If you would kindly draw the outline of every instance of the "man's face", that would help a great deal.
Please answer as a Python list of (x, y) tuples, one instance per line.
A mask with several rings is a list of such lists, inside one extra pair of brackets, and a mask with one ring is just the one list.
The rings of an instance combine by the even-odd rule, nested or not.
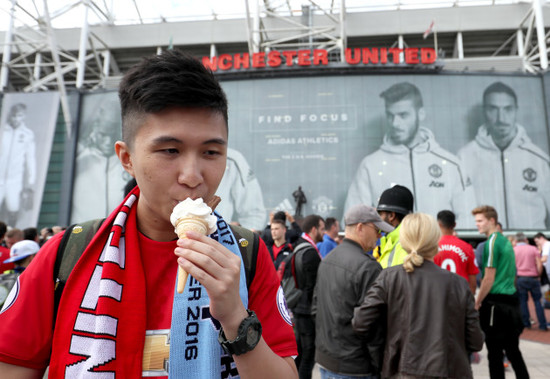
[(537, 247), (537, 248), (542, 249), (542, 247), (544, 244), (545, 240), (543, 238), (539, 237), (538, 238), (534, 238), (534, 241)]
[(489, 219), (483, 214), (479, 213), (474, 216), (477, 229), (482, 234), (488, 235), (493, 227), (494, 227), (494, 221), (493, 219)]
[(322, 242), (325, 230), (325, 225), (324, 221), (321, 220), (317, 228), (313, 228), (311, 236), (315, 243)]
[(517, 108), (513, 97), (506, 93), (495, 92), (497, 93), (490, 93), (485, 100), (484, 111), (487, 128), (492, 137), (499, 140), (504, 140), (513, 138), (517, 132), (516, 118)]
[(406, 99), (395, 102), (392, 104), (386, 105), (386, 114), (388, 126), (388, 135), (394, 144), (406, 144), (413, 139), (418, 130), (419, 124), (419, 112), (415, 107), (412, 100)]
[(390, 212), (382, 211), (378, 211), (378, 213), (384, 222), (389, 223), (390, 223)]
[(339, 223), (338, 221), (335, 221), (332, 225), (329, 231), (327, 231), (328, 234), (332, 236), (336, 236), (340, 230)]
[(275, 223), (271, 225), (271, 234), (274, 241), (280, 241), (285, 239), (286, 228), (282, 225), (277, 223)]
[(8, 124), (12, 126), (13, 128), (17, 128), (22, 125), (24, 120), (26, 116), (24, 111), (22, 110), (17, 110), (19, 111), (12, 112), (9, 117)]
[(206, 203), (212, 199), (225, 171), (227, 148), (227, 127), (222, 115), (205, 109), (170, 108), (159, 113), (145, 115), (144, 123), (138, 128), (131, 150), (124, 142), (117, 142), (117, 153), (125, 169), (137, 180), (141, 193), (138, 205), (138, 217), (140, 230), (146, 234), (145, 228), (151, 227), (157, 230), (172, 229), (169, 218), (174, 206), (179, 202), (189, 197), (193, 199), (202, 198)]
[(376, 245), (377, 241), (381, 236), (380, 230), (372, 223), (363, 224), (363, 231), (361, 237), (361, 245), (364, 251), (369, 251), (373, 250)]

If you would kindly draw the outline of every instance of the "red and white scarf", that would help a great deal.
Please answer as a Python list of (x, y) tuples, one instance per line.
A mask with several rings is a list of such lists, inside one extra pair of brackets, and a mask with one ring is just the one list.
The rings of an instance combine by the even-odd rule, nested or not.
[[(139, 246), (136, 214), (139, 189), (135, 188), (124, 201), (104, 222), (75, 266), (68, 279), (60, 302), (53, 340), (49, 376), (53, 378), (97, 377), (102, 378), (142, 378), (143, 355), (146, 326), (146, 284)], [(194, 360), (187, 360), (185, 333), (179, 330), (189, 330), (189, 324), (198, 331), (197, 323), (187, 319), (188, 312), (177, 310), (191, 306), (195, 309), (208, 307), (209, 301), (206, 291), (197, 281), (190, 277), (194, 284), (194, 296), (189, 295), (189, 285), (183, 295), (175, 298), (172, 328), (176, 333), (172, 334), (170, 350), (170, 376), (178, 377), (211, 378), (223, 370), (222, 362), (228, 363), (226, 369), (231, 369), (231, 356), (224, 354), (217, 340), (218, 331), (211, 319), (207, 317), (201, 322), (207, 327), (201, 327), (199, 346)], [(240, 251), (234, 236), (226, 222), (218, 215), (217, 230), (211, 237), (240, 257)], [(240, 295), (244, 305), (248, 304), (245, 270), (241, 259)]]
[(53, 340), (49, 375), (53, 378), (65, 377), (69, 378), (84, 377), (93, 373), (94, 377), (105, 378), (125, 377), (132, 378), (141, 377), (146, 323), (146, 288), (144, 271), (142, 265), (138, 241), (138, 232), (136, 217), (136, 205), (140, 190), (136, 188), (114, 212), (107, 218), (78, 261), (68, 279), (60, 302)]

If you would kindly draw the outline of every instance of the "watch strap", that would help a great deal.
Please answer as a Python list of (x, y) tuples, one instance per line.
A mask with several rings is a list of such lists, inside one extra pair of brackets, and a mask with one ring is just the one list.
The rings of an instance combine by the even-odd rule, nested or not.
[(261, 324), (256, 316), (255, 312), (247, 309), (248, 316), (239, 325), (237, 337), (231, 341), (227, 340), (222, 326), (220, 329), (218, 340), (220, 344), (227, 353), (231, 355), (240, 355), (249, 352), (255, 348), (261, 338), (262, 330)]

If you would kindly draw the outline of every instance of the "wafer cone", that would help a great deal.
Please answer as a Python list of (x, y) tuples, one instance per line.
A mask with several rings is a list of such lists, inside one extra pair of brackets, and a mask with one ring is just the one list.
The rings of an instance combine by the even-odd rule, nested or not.
[[(186, 232), (189, 231), (193, 231), (199, 233), (203, 235), (207, 235), (208, 227), (206, 222), (200, 218), (196, 217), (188, 217), (178, 220), (175, 229), (176, 233), (180, 239), (187, 239)], [(177, 293), (183, 293), (187, 279), (188, 273), (180, 266), (178, 266)]]

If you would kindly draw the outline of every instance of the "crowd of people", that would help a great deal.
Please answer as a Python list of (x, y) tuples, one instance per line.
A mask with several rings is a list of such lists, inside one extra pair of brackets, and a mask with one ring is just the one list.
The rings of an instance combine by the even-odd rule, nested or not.
[[(297, 361), (300, 378), (311, 378), (314, 363), (320, 366), (321, 378), (450, 377), (460, 378), (472, 376), (470, 364), (479, 362), (479, 352), (485, 341), (491, 378), (503, 378), (509, 360), (517, 378), (528, 378), (529, 374), (519, 347), (519, 337), (524, 328), (538, 327), (541, 331), (547, 331), (541, 287), (548, 279), (544, 265), (548, 260), (550, 244), (542, 233), (536, 233), (533, 246), (523, 232), (503, 237), (495, 208), (487, 205), (476, 207), (470, 213), (479, 232), (488, 239), (477, 245), (480, 255), (476, 257), (473, 246), (457, 237), (455, 213), (449, 210), (439, 211), (436, 219), (423, 212), (414, 212), (414, 196), (405, 186), (396, 185), (382, 192), (376, 208), (365, 205), (352, 206), (345, 214), (344, 239), (336, 242), (328, 230), (322, 233), (328, 223), (317, 215), (309, 215), (303, 219), (302, 239), (311, 242), (303, 270), (290, 273), (303, 288), (303, 296), (300, 303), (292, 309), (299, 354)], [(267, 244), (276, 267), (287, 266), (293, 257), (292, 247), (299, 243), (287, 239), (280, 242), (286, 249), (282, 260), (275, 245)], [(537, 322), (529, 315), (528, 300), (529, 292), (535, 305)], [(322, 254), (323, 245), (327, 243), (331, 246), (328, 253)], [(277, 221), (277, 228), (282, 225), (281, 236), (286, 230), (283, 221)], [(272, 218), (285, 218), (277, 212)]]
[[(314, 365), (319, 364), (322, 378), (472, 378), (471, 362), (486, 343), (491, 378), (504, 378), (504, 357), (509, 360), (518, 378), (530, 377), (518, 344), (522, 330), (533, 326), (527, 307), (528, 292), (535, 302), (539, 329), (548, 330), (540, 293), (545, 264), (549, 264), (550, 243), (541, 232), (534, 237), (537, 247), (530, 245), (524, 234), (517, 234), (513, 245), (498, 229), (498, 212), (489, 204), (458, 212), (468, 214), (487, 241), (476, 249), (456, 236), (456, 210), (440, 210), (436, 219), (416, 204), (410, 188), (399, 184), (382, 190), (375, 207), (364, 203), (348, 204), (342, 221), (313, 214), (273, 212), (266, 228), (255, 235), (224, 220), (222, 210), (217, 214), (217, 231), (206, 237), (190, 230), (178, 240), (169, 217), (175, 204), (189, 197), (201, 198), (211, 205), (226, 169), (228, 132), (227, 99), (215, 77), (195, 58), (175, 50), (144, 59), (124, 76), (119, 89), (122, 119), (122, 140), (115, 143), (115, 152), (124, 170), (137, 181), (108, 217), (92, 229), (80, 223), (66, 231), (63, 227), (19, 230), (0, 225), (2, 270), (11, 278), (11, 291), (5, 294), (0, 315), (0, 372), (7, 377), (40, 377), (49, 366), (49, 377), (82, 377), (97, 373), (106, 377), (182, 377), (311, 378)], [(174, 293), (178, 267), (190, 274), (183, 294)], [(88, 236), (78, 244), (67, 245), (72, 235)], [(66, 281), (57, 276), (72, 261)], [(296, 296), (289, 308), (285, 300)]]

